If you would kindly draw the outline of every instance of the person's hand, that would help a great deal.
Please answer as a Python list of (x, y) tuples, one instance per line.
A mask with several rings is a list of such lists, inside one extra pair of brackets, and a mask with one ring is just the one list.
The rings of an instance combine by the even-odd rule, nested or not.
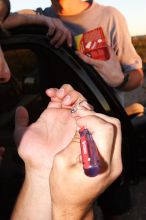
[[(61, 86), (62, 87), (58, 89), (56, 88), (51, 88), (46, 90), (46, 95), (50, 97), (51, 101), (49, 104), (50, 106), (62, 108), (67, 108), (71, 109), (72, 108), (79, 103), (85, 100), (86, 100), (84, 96), (73, 88), (70, 84), (65, 84)], [(86, 102), (82, 102), (84, 103), (82, 104), (85, 108), (89, 110), (93, 108), (91, 105)]]
[(110, 54), (110, 58), (108, 60), (104, 61), (91, 58), (83, 54), (78, 51), (76, 51), (76, 54), (85, 62), (93, 67), (97, 72), (104, 80), (108, 85), (112, 87), (116, 87), (120, 85), (122, 83), (124, 79), (124, 75), (121, 68), (120, 64), (117, 57), (115, 53), (111, 47), (108, 47), (109, 52)]
[(66, 40), (68, 46), (71, 47), (72, 45), (72, 35), (69, 29), (66, 28), (60, 19), (56, 18), (46, 17), (44, 16), (46, 20), (46, 25), (49, 27), (47, 35), (50, 37), (51, 37), (50, 43), (56, 47), (56, 48), (60, 47)]
[(8, 82), (10, 80), (11, 74), (10, 70), (6, 61), (4, 57), (3, 53), (1, 49), (1, 46), (0, 48), (0, 84), (3, 83)]
[[(18, 153), (24, 162), (25, 166), (25, 177), (22, 188), (19, 194), (11, 219), (15, 220), (16, 219), (52, 219), (51, 210), (51, 204), (50, 191), (49, 178), (52, 165), (54, 157), (54, 155), (67, 146), (72, 140), (75, 134), (76, 130), (76, 124), (75, 119), (71, 117), (71, 113), (69, 109), (52, 108), (48, 106), (47, 108), (41, 115), (36, 122), (28, 126), (28, 114), (25, 108), (21, 107), (17, 108), (15, 119), (15, 140), (18, 146)], [(39, 212), (36, 211), (39, 210)]]
[(25, 108), (19, 106), (16, 111), (15, 124), (15, 130), (14, 134), (16, 143), (19, 147), (18, 148), (18, 152), (20, 156), (24, 162), (27, 169), (35, 170), (39, 172), (45, 171), (49, 177), (49, 171), (52, 165), (54, 155), (61, 150), (67, 146), (71, 141), (75, 134), (76, 130), (76, 126), (75, 119), (71, 117), (70, 110), (64, 109), (54, 108), (56, 109), (52, 108), (48, 107), (41, 115), (36, 122), (28, 126), (28, 114)]
[(1, 165), (3, 157), (5, 153), (5, 148), (2, 146), (0, 146), (0, 165)]
[(100, 114), (98, 114), (92, 111), (78, 110), (75, 114), (78, 126), (87, 128), (91, 132), (95, 142), (98, 148), (99, 153), (101, 156), (101, 167), (103, 166), (103, 170), (101, 169), (101, 173), (95, 177), (89, 177), (84, 174), (83, 167), (82, 163), (80, 159), (80, 146), (78, 138), (74, 139), (68, 147), (61, 152), (56, 155), (54, 161), (50, 176), (50, 184), (52, 203), (53, 211), (53, 215), (54, 219), (58, 219), (62, 216), (64, 216), (64, 219), (71, 219), (68, 217), (73, 216), (75, 220), (82, 219), (87, 215), (91, 220), (92, 213), (91, 209), (92, 203), (96, 197), (97, 197), (119, 176), (122, 170), (121, 153), (121, 133), (120, 124), (119, 120)]

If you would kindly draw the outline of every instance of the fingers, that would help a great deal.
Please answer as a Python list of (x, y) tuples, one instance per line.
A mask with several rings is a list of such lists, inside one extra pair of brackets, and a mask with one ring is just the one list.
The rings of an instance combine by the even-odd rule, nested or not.
[(16, 144), (20, 144), (19, 143), (24, 132), (27, 127), (29, 120), (28, 112), (27, 111), (24, 107), (21, 106), (16, 109), (15, 118), (15, 126), (14, 137)]
[(55, 26), (51, 21), (48, 26), (49, 26), (48, 33), (47, 31), (47, 36), (51, 37), (54, 33), (56, 28), (55, 27)]
[(0, 165), (2, 162), (2, 160), (5, 153), (5, 148), (2, 146), (0, 146)]
[(112, 151), (114, 136), (114, 128), (112, 124), (100, 118), (95, 115), (91, 115), (81, 118), (77, 119), (77, 125), (80, 127), (84, 127), (88, 129), (90, 131), (93, 136), (94, 141), (95, 141), (99, 152), (102, 157), (107, 164), (110, 165), (110, 163), (112, 155)]
[(46, 94), (51, 98), (51, 101), (58, 102), (56, 101), (60, 101), (62, 102), (62, 106), (65, 107), (74, 105), (76, 103), (81, 101), (85, 99), (80, 93), (75, 90), (74, 89), (71, 85), (67, 84), (63, 84), (65, 85), (62, 85), (60, 89), (53, 88), (46, 90)]
[(61, 87), (61, 91), (63, 88), (64, 92), (64, 96), (62, 102), (63, 105), (73, 105), (77, 103), (78, 102), (83, 101), (81, 100), (85, 99), (83, 95), (81, 95), (78, 91), (74, 90), (74, 89), (71, 85), (67, 84), (65, 84)]
[(65, 41), (66, 37), (67, 36), (63, 36), (64, 32), (63, 34), (61, 30), (56, 30), (53, 37), (51, 38), (50, 42), (53, 46), (54, 45), (55, 48), (59, 48), (57, 47), (61, 46), (61, 44)]
[(46, 18), (48, 19), (48, 23), (49, 29), (47, 35), (51, 37), (50, 43), (53, 45), (54, 45), (54, 47), (58, 48), (66, 41), (68, 46), (71, 47), (72, 45), (72, 37), (71, 33), (63, 24), (59, 19), (53, 18)]
[(101, 60), (94, 59), (90, 57), (89, 57), (86, 55), (78, 51), (74, 52), (76, 53), (76, 55), (86, 63), (93, 66), (96, 66), (97, 64), (99, 65), (103, 64), (101, 63), (105, 61), (99, 61)]
[(15, 117), (15, 127), (26, 127), (28, 125), (29, 119), (28, 113), (26, 109), (27, 108), (25, 108), (21, 106), (19, 107), (17, 107)]
[(112, 47), (110, 46), (108, 46), (108, 49), (110, 56), (111, 59), (113, 56), (116, 56), (116, 54)]
[(66, 30), (62, 31), (64, 30), (57, 30), (56, 28), (56, 31), (50, 42), (51, 44), (55, 46), (55, 48), (59, 48), (66, 40), (67, 42), (67, 44), (70, 48), (72, 45), (72, 38), (70, 33)]
[(58, 96), (57, 98), (57, 93), (58, 89), (56, 88), (49, 88), (51, 89), (47, 89), (46, 92), (47, 96), (49, 96), (51, 100), (49, 103), (47, 108), (61, 108), (62, 106), (61, 100)]
[(114, 125), (114, 137), (113, 150), (111, 162), (111, 173), (110, 177), (112, 181), (112, 182), (121, 174), (122, 170), (122, 158), (121, 154), (122, 150), (121, 151), (122, 141), (121, 124), (119, 120), (119, 119), (107, 116), (102, 114), (97, 114), (102, 118), (103, 118)]
[(71, 32), (69, 32), (67, 36), (67, 43), (68, 47), (72, 47), (72, 41), (73, 41)]
[(122, 165), (121, 148), (122, 142), (121, 125), (119, 120), (115, 118), (105, 115), (91, 111), (83, 110), (85, 109), (81, 109), (74, 113), (75, 118), (76, 117), (78, 116), (77, 121), (78, 126), (81, 127), (86, 127), (92, 133), (97, 145), (100, 152), (110, 166), (110, 171), (109, 180), (110, 184), (112, 182), (119, 176), (122, 171)]

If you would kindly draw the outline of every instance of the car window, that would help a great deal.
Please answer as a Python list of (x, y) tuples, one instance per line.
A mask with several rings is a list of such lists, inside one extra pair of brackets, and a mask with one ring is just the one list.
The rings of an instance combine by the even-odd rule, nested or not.
[(12, 75), (11, 79), (8, 83), (2, 84), (0, 86), (0, 95), (2, 102), (1, 101), (0, 116), (0, 127), (7, 126), (7, 124), (12, 123), (16, 106), (20, 105), (27, 106), (25, 107), (32, 105), (33, 101), (35, 104), (36, 98), (37, 100), (40, 95), (39, 86), (39, 70), (38, 66), (37, 57), (35, 53), (32, 50), (28, 49), (19, 48), (21, 49), (16, 48), (18, 49), (11, 49), (4, 52), (4, 55), (11, 71)]
[(10, 219), (9, 217), (10, 213), (23, 179), (24, 174), (23, 169), (22, 162), (18, 156), (16, 147), (13, 141), (14, 121), (14, 115), (16, 106), (23, 105), (27, 107), (30, 117), (30, 122), (37, 119), (41, 112), (47, 104), (49, 100), (45, 95), (45, 89), (51, 87), (60, 87), (62, 84), (67, 83), (71, 84), (74, 88), (82, 93), (94, 107), (96, 112), (108, 114), (117, 117), (121, 120), (123, 140), (122, 151), (124, 160), (123, 167), (124, 179), (130, 176), (134, 176), (135, 170), (135, 155), (134, 136), (127, 116), (115, 96), (112, 89), (108, 87), (93, 69), (78, 58), (73, 51), (63, 47), (59, 49), (55, 49), (50, 45), (46, 36), (38, 34), (40, 28), (37, 28), (37, 34), (30, 26), (30, 34), (27, 34), (27, 26), (25, 31), (22, 29), (7, 39), (1, 39), (1, 44), (7, 61), (12, 73), (12, 78), (9, 83), (0, 85), (0, 94), (2, 101), (0, 111), (0, 143), (7, 148), (7, 153), (3, 163), (3, 168), (1, 165), (0, 180), (0, 196), (3, 201), (1, 205), (2, 215), (2, 219)]
[[(32, 50), (28, 49), (17, 49), (13, 50), (10, 50), (5, 52), (5, 57), (8, 63), (10, 69), (12, 73), (12, 79), (17, 80), (19, 85), (22, 90), (24, 86), (24, 92), (29, 93), (29, 88), (33, 87), (30, 92), (30, 93), (34, 93), (36, 90), (36, 86), (38, 78), (38, 64), (36, 55)], [(25, 87), (28, 87), (26, 90)], [(33, 89), (34, 87), (34, 91)]]

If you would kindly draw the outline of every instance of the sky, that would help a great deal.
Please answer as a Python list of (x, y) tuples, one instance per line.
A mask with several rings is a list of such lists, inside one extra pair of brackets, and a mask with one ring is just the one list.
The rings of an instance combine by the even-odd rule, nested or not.
[[(110, 5), (115, 7), (120, 10), (125, 17), (126, 18), (129, 29), (131, 36), (140, 35), (142, 35), (146, 34), (146, 0), (97, 0), (97, 1), (99, 4)], [(40, 7), (44, 8), (50, 6), (50, 0), (10, 0), (11, 4), (11, 10), (12, 12), (23, 9), (34, 9), (38, 7)]]

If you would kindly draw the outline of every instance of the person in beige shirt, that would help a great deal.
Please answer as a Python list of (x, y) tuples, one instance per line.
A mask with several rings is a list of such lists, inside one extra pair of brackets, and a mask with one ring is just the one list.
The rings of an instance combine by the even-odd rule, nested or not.
[(35, 12), (48, 16), (60, 18), (63, 23), (71, 32), (73, 36), (75, 36), (94, 29), (98, 27), (102, 27), (108, 46), (109, 46), (110, 58), (108, 61), (101, 61), (89, 58), (78, 52), (79, 57), (92, 66), (97, 72), (105, 81), (108, 85), (116, 89), (116, 93), (117, 93), (120, 99), (122, 104), (124, 105), (123, 95), (122, 92), (125, 91), (130, 91), (136, 88), (142, 84), (143, 80), (142, 62), (140, 57), (137, 53), (131, 41), (131, 36), (130, 36), (126, 21), (122, 13), (115, 8), (110, 6), (105, 6), (100, 4), (93, 1), (86, 1), (76, 0), (72, 1), (64, 0), (51, 0), (52, 4), (51, 7), (45, 8), (43, 11), (40, 7)]
[[(124, 106), (124, 100), (123, 91), (130, 91), (138, 87), (143, 83), (143, 79), (142, 62), (140, 57), (137, 53), (131, 41), (131, 36), (130, 36), (126, 21), (123, 15), (116, 8), (109, 6), (105, 6), (100, 4), (93, 1), (88, 1), (76, 0), (72, 1), (66, 0), (51, 0), (52, 4), (50, 7), (44, 9), (38, 8), (34, 11), (29, 9), (19, 11), (12, 16), (19, 18), (19, 15), (28, 15), (20, 22), (23, 24), (28, 24), (36, 22), (33, 15), (37, 15), (40, 14), (41, 16), (36, 19), (39, 24), (44, 24), (44, 17), (40, 17), (42, 16), (56, 18), (58, 27), (64, 25), (67, 30), (59, 31), (56, 34), (50, 42), (58, 47), (67, 39), (68, 46), (72, 46), (72, 40), (71, 35), (75, 36), (94, 29), (98, 27), (102, 27), (107, 43), (109, 47), (110, 56), (109, 60), (105, 61), (96, 60), (86, 56), (80, 53), (77, 53), (79, 57), (92, 66), (108, 85), (114, 88), (119, 99)], [(9, 27), (8, 23), (15, 26), (16, 24), (16, 20), (13, 22), (8, 21), (6, 27)], [(50, 36), (56, 32), (49, 31)], [(61, 23), (58, 23), (59, 19)], [(56, 43), (57, 40), (60, 43)], [(20, 21), (22, 18), (20, 16)]]

